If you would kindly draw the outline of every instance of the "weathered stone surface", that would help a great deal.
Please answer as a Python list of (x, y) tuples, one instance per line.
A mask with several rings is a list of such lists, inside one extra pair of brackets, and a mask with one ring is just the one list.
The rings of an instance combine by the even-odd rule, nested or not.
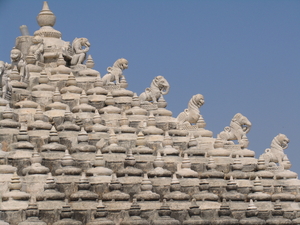
[(40, 28), (31, 37), (23, 26), (23, 36), (17, 38), (16, 45), (10, 53), (11, 63), (0, 62), (0, 191), (1, 201), (0, 224), (23, 225), (28, 224), (45, 225), (89, 224), (124, 225), (145, 224), (162, 225), (191, 224), (246, 224), (299, 224), (300, 200), (298, 175), (291, 170), (291, 164), (284, 150), (288, 147), (289, 139), (283, 134), (276, 135), (270, 146), (257, 160), (253, 151), (248, 149), (249, 140), (246, 136), (253, 124), (239, 112), (231, 120), (231, 124), (215, 137), (211, 131), (205, 129), (206, 124), (199, 110), (204, 104), (204, 96), (200, 94), (192, 96), (186, 108), (175, 118), (167, 108), (167, 101), (162, 97), (170, 92), (170, 83), (162, 76), (155, 76), (149, 88), (139, 95), (127, 89), (128, 84), (123, 73), (128, 67), (128, 61), (123, 58), (116, 60), (112, 67), (107, 68), (108, 73), (101, 78), (99, 71), (92, 69), (95, 63), (90, 54), (85, 62), (90, 46), (88, 38), (75, 38), (72, 43), (63, 40), (61, 32), (54, 29), (56, 18), (46, 2), (37, 18)]

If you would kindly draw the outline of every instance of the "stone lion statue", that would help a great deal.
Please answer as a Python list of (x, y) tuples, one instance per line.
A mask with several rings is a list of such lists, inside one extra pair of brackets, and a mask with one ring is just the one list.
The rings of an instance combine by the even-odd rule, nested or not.
[[(242, 148), (246, 148), (247, 147), (249, 143), (247, 138), (246, 137), (246, 132), (247, 134), (250, 130), (252, 125), (248, 118), (244, 116), (240, 113), (237, 113), (232, 119), (230, 123), (229, 128), (228, 126), (223, 129), (225, 130), (218, 134), (218, 138), (222, 139), (220, 140), (228, 141), (237, 140), (239, 144), (240, 144)], [(228, 142), (226, 143), (231, 143), (229, 142)]]
[(193, 124), (197, 123), (198, 120), (200, 116), (200, 112), (199, 108), (205, 103), (203, 95), (199, 94), (195, 94), (197, 95), (192, 96), (188, 104), (188, 108), (186, 109), (177, 116), (177, 122), (180, 124), (186, 123)]
[(71, 64), (73, 66), (83, 63), (86, 57), (86, 54), (89, 50), (90, 44), (87, 38), (75, 38), (72, 43), (73, 57), (72, 55)]
[(169, 94), (168, 93), (170, 89), (170, 86), (166, 79), (162, 76), (158, 76), (154, 78), (150, 86), (150, 88), (146, 88), (145, 91), (146, 92), (141, 93), (141, 95), (139, 97), (141, 103), (150, 102), (157, 103), (158, 99), (163, 95)]
[(280, 167), (285, 168), (287, 169), (287, 165), (284, 164), (284, 159), (288, 160), (286, 155), (284, 152), (284, 150), (288, 148), (288, 144), (290, 140), (288, 139), (286, 135), (282, 134), (278, 134), (277, 136), (273, 138), (270, 148), (267, 148), (263, 154), (261, 156), (265, 161), (266, 167), (271, 166), (269, 167), (276, 166), (276, 163), (278, 163)]
[(23, 81), (25, 78), (25, 62), (23, 57), (23, 53), (18, 49), (14, 47), (11, 51), (10, 56), (11, 60), (11, 64), (8, 64), (8, 68), (7, 69), (11, 71), (9, 73), (16, 67), (22, 78)]
[(112, 67), (108, 67), (107, 69), (108, 73), (107, 74), (103, 76), (102, 81), (103, 81), (103, 85), (106, 85), (111, 82), (116, 82), (114, 83), (119, 84), (121, 80), (124, 76), (122, 71), (128, 68), (128, 62), (126, 59), (122, 58), (121, 58), (116, 61), (115, 62)]

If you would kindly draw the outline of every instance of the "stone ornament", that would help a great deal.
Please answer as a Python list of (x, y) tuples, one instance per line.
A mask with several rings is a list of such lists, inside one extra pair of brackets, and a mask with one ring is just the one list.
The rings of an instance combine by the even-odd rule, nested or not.
[(203, 95), (199, 94), (195, 95), (190, 99), (190, 100), (188, 104), (188, 108), (186, 109), (177, 116), (177, 122), (180, 124), (187, 124), (189, 125), (197, 123), (197, 122), (200, 117), (200, 112), (199, 108), (205, 103)]
[(103, 85), (106, 85), (110, 83), (115, 82), (115, 84), (119, 85), (121, 81), (122, 78), (124, 78), (123, 71), (124, 70), (128, 68), (128, 62), (126, 59), (122, 58), (121, 58), (117, 60), (116, 60), (112, 67), (108, 67), (107, 70), (108, 73), (107, 74), (103, 76), (102, 81), (103, 81)]
[(72, 56), (71, 65), (74, 66), (79, 64), (83, 64), (84, 59), (85, 61), (86, 54), (89, 50), (90, 44), (87, 38), (75, 38), (72, 43), (72, 48), (74, 55)]
[(10, 54), (11, 64), (8, 65), (8, 70), (9, 68), (11, 72), (16, 66), (16, 68), (20, 75), (22, 80), (25, 78), (25, 62), (23, 57), (23, 53), (18, 49), (17, 48), (13, 48)]
[(225, 127), (224, 129), (217, 137), (228, 143), (228, 141), (237, 140), (240, 145), (245, 148), (249, 145), (248, 141), (245, 141), (244, 135), (245, 136), (250, 130), (252, 125), (248, 118), (244, 116), (240, 113), (237, 113), (233, 118), (230, 123), (230, 126)]
[(275, 137), (274, 137), (271, 143), (271, 147), (266, 149), (264, 154), (262, 154), (262, 157), (265, 161), (266, 166), (269, 167), (275, 167), (277, 166), (276, 162), (283, 170), (286, 166), (284, 162), (284, 161), (288, 161), (283, 159), (288, 156), (284, 153), (284, 150), (288, 148), (289, 140), (286, 135), (282, 134), (279, 134)]
[(162, 76), (158, 76), (154, 78), (150, 86), (150, 88), (146, 88), (144, 92), (139, 96), (140, 102), (146, 104), (144, 103), (150, 102), (157, 103), (160, 97), (169, 93), (170, 87), (170, 86), (166, 79)]
[[(16, 39), (16, 47), (11, 50), (11, 65), (0, 60), (0, 200), (0, 224), (63, 225), (69, 224), (106, 225), (118, 224), (122, 225), (149, 224), (155, 225), (196, 224), (218, 225), (246, 224), (300, 224), (300, 181), (297, 174), (290, 170), (291, 164), (284, 150), (288, 148), (289, 140), (284, 134), (277, 135), (273, 140), (270, 147), (257, 160), (253, 151), (247, 149), (249, 141), (246, 135), (252, 126), (251, 122), (241, 113), (237, 113), (226, 128), (214, 138), (211, 131), (205, 129), (206, 124), (199, 110), (205, 102), (202, 94), (191, 96), (187, 108), (174, 118), (164, 97), (170, 90), (169, 82), (162, 76), (155, 77), (150, 85), (140, 96), (127, 89), (128, 84), (123, 73), (128, 67), (128, 61), (123, 58), (118, 59), (112, 66), (107, 68), (108, 73), (101, 79), (99, 72), (92, 69), (97, 60), (87, 55), (90, 45), (87, 38), (76, 38), (71, 42), (62, 40), (60, 32), (53, 29), (56, 17), (45, 2), (37, 20), (41, 28), (31, 36), (25, 26), (21, 27), (22, 35)], [(28, 199), (37, 199), (37, 203)]]

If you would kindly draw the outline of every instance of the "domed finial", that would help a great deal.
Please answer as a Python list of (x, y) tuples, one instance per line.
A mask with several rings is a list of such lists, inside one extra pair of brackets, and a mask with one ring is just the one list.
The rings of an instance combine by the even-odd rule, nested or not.
[(94, 67), (94, 63), (93, 59), (91, 55), (88, 55), (88, 57), (86, 63), (87, 68), (88, 68), (92, 69)]
[(199, 207), (196, 202), (196, 200), (194, 197), (191, 202), (191, 204), (190, 208), (199, 208)]
[(40, 13), (39, 13), (37, 17), (37, 21), (40, 27), (47, 26), (53, 27), (54, 26), (56, 21), (56, 17), (53, 13), (49, 8), (47, 1), (44, 1), (43, 7)]
[(253, 201), (251, 198), (247, 209), (250, 210), (257, 210), (257, 208), (253, 202)]

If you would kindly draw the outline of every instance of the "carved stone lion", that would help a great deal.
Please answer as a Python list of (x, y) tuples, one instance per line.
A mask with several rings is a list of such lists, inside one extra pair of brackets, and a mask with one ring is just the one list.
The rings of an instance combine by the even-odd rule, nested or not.
[(277, 162), (281, 167), (286, 168), (286, 166), (283, 161), (284, 161), (284, 158), (288, 159), (287, 158), (286, 154), (284, 154), (284, 150), (289, 147), (288, 146), (289, 140), (286, 135), (282, 134), (279, 134), (272, 140), (270, 148), (267, 148), (263, 154), (261, 156), (264, 160), (265, 158), (265, 163), (267, 167), (276, 165)]
[(168, 93), (170, 89), (170, 86), (166, 79), (162, 76), (158, 76), (154, 78), (150, 86), (150, 88), (146, 88), (145, 91), (146, 92), (141, 93), (141, 95), (139, 97), (141, 103), (150, 102), (157, 103), (158, 99), (163, 95), (169, 94)]
[(111, 82), (116, 82), (114, 83), (119, 84), (121, 80), (122, 77), (124, 77), (123, 73), (123, 69), (124, 70), (128, 68), (128, 62), (126, 59), (122, 58), (120, 58), (114, 63), (112, 67), (108, 67), (107, 69), (108, 73), (107, 74), (103, 76), (102, 81), (103, 81), (103, 85), (106, 85)]
[(8, 73), (8, 74), (16, 67), (21, 76), (22, 80), (25, 78), (25, 62), (23, 58), (23, 53), (18, 49), (14, 47), (11, 51), (10, 57), (11, 59), (11, 64), (8, 64), (8, 68), (6, 69), (11, 70)]
[(250, 130), (252, 125), (250, 121), (244, 116), (240, 113), (237, 113), (232, 119), (228, 128), (228, 126), (223, 129), (225, 130), (221, 132), (218, 136), (221, 140), (228, 141), (237, 140), (241, 146), (242, 147), (247, 147), (249, 143), (248, 144), (248, 140), (246, 137), (246, 132), (247, 134)]
[(188, 108), (186, 109), (177, 116), (177, 120), (179, 124), (182, 124), (187, 122), (191, 124), (197, 123), (198, 120), (200, 116), (200, 112), (199, 108), (205, 103), (203, 95), (199, 94), (195, 94), (190, 100), (188, 104)]

